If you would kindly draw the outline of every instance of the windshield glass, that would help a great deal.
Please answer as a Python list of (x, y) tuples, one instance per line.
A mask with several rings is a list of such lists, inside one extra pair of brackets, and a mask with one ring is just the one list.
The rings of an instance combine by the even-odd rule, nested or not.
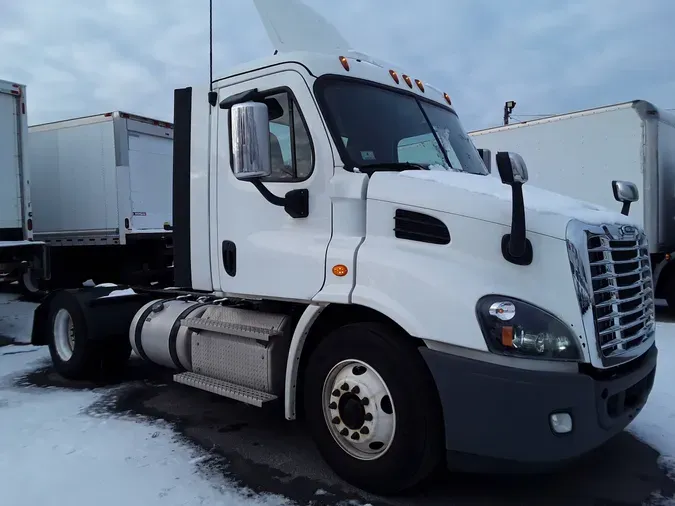
[(342, 152), (345, 164), (351, 167), (364, 167), (370, 164), (403, 163), (408, 162), (418, 164), (433, 170), (452, 170), (484, 175), (489, 174), (473, 143), (462, 127), (456, 114), (450, 109), (418, 99), (411, 95), (397, 92), (362, 82), (337, 79), (329, 79), (318, 89), (336, 138), (341, 139), (343, 147)]

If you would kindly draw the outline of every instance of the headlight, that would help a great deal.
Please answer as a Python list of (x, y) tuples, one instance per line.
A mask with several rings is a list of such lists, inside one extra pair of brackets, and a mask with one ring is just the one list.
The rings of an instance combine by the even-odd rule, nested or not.
[(549, 360), (568, 360), (575, 361), (583, 358), (577, 337), (564, 322), (546, 311), (526, 302), (514, 298), (496, 295), (481, 297), (477, 305), (477, 317), (490, 352), (506, 355)]

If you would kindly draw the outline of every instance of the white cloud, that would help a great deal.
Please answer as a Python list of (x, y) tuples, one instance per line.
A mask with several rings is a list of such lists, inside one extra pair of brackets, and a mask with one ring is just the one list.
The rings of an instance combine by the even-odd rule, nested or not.
[[(338, 4), (321, 0), (304, 0), (330, 19), (357, 49), (405, 66), (411, 73), (449, 92), (467, 128), (472, 129), (500, 123), (503, 101), (512, 99), (518, 102), (514, 115), (559, 112), (638, 98), (648, 99), (663, 107), (675, 107), (675, 68), (671, 60), (675, 45), (675, 34), (671, 26), (675, 13), (675, 3), (668, 0), (576, 0), (562, 4), (553, 0), (497, 2), (493, 0), (428, 0), (422, 8), (406, 0), (345, 0)], [(27, 0), (3, 4), (0, 20), (0, 78), (28, 84), (30, 123), (49, 121), (118, 109), (171, 120), (173, 88), (208, 82), (208, 3), (195, 0), (135, 0), (69, 1)], [(273, 52), (250, 0), (214, 2), (214, 59), (216, 77), (235, 64)]]

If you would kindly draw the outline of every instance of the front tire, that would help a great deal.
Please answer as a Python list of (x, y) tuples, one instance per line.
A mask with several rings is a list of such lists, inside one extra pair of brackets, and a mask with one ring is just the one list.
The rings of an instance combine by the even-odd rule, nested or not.
[(310, 357), (304, 379), (304, 405), (310, 432), (323, 458), (341, 478), (363, 490), (382, 495), (396, 494), (413, 487), (429, 476), (441, 461), (444, 451), (444, 439), (441, 410), (435, 385), (426, 365), (411, 339), (396, 329), (377, 323), (357, 323), (338, 328), (321, 341)]

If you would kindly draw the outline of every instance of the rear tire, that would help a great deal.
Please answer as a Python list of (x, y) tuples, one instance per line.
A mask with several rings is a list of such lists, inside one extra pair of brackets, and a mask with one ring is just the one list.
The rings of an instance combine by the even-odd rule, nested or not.
[(440, 403), (432, 377), (425, 363), (411, 339), (396, 329), (377, 323), (357, 323), (338, 328), (321, 341), (310, 357), (304, 377), (304, 406), (309, 429), (322, 457), (340, 477), (363, 490), (382, 495), (396, 494), (413, 487), (431, 475), (442, 460), (445, 446)]
[(75, 380), (92, 379), (100, 368), (101, 360), (98, 343), (92, 341), (88, 339), (85, 319), (81, 309), (67, 293), (59, 293), (51, 300), (49, 313), (48, 342), (51, 358), (57, 372), (65, 378)]

